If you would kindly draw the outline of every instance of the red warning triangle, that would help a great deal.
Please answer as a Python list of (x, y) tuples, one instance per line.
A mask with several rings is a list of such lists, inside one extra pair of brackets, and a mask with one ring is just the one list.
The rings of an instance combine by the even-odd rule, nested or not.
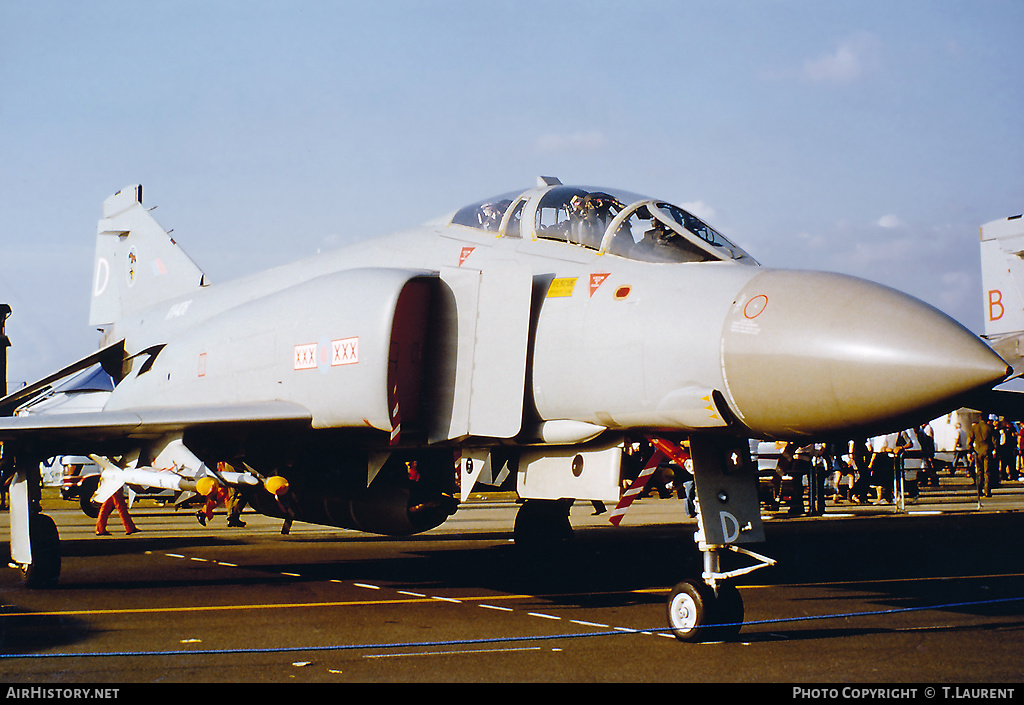
[(590, 276), (590, 296), (592, 296), (601, 285), (610, 275), (610, 273), (592, 273)]

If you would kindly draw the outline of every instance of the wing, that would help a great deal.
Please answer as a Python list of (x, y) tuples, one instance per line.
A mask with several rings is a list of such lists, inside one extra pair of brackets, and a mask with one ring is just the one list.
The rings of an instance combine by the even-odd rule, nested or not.
[(43, 413), (0, 418), (0, 441), (25, 441), (35, 447), (45, 447), (56, 454), (84, 442), (94, 444), (120, 440), (141, 439), (205, 426), (212, 427), (231, 425), (278, 424), (295, 424), (308, 426), (312, 419), (311, 413), (301, 405), (280, 401), (235, 405), (161, 408), (71, 413)]
[(115, 372), (119, 372), (125, 355), (124, 348), (124, 339), (116, 343), (106, 346), (95, 352), (34, 383), (9, 394), (0, 400), (0, 416), (8, 416), (13, 413), (15, 409), (52, 390), (57, 383), (76, 373), (87, 369), (99, 363), (113, 377)]
[(1024, 372), (1024, 332), (1014, 332), (1016, 333), (1005, 334), (987, 339), (988, 345), (1013, 368), (1012, 378), (1020, 377)]

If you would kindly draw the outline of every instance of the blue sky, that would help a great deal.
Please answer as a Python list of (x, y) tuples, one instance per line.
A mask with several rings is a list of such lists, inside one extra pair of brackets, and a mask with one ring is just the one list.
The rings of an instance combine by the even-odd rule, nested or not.
[(977, 227), (1024, 210), (1024, 4), (1020, 0), (807, 2), (802, 0), (425, 2), (110, 1), (0, 0), (0, 301), (12, 304), (9, 381), (25, 383), (94, 350), (98, 339), (87, 323), (95, 228), (103, 198), (127, 185), (141, 182), (155, 215), (215, 283), (427, 220), (480, 198), (532, 185), (537, 174), (644, 193), (689, 205), (766, 265), (851, 273), (902, 289), (942, 309), (976, 332), (983, 330)]

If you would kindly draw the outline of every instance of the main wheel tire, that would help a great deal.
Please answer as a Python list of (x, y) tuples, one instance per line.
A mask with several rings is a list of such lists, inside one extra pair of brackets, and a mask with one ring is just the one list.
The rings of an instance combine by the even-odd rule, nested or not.
[(551, 548), (567, 541), (572, 538), (573, 531), (568, 516), (569, 504), (559, 500), (526, 500), (517, 512), (514, 527), (514, 540), (516, 545), (530, 549)]
[(34, 514), (29, 518), (30, 542), (33, 562), (22, 569), (25, 587), (32, 589), (45, 589), (55, 586), (59, 578), (61, 567), (61, 559), (59, 535), (55, 524), (49, 516), (42, 514)]
[(674, 636), (681, 641), (690, 642), (707, 640), (711, 620), (714, 595), (710, 587), (700, 581), (686, 580), (675, 586), (669, 597), (666, 605), (668, 622)]
[(742, 598), (737, 588), (730, 584), (719, 585), (715, 600), (714, 621), (717, 625), (714, 630), (719, 639), (728, 641), (736, 638), (741, 630), (744, 617), (744, 607)]
[(98, 517), (101, 505), (91, 500), (98, 487), (99, 482), (98, 478), (95, 480), (85, 480), (81, 485), (79, 497), (81, 510), (90, 518), (95, 519)]

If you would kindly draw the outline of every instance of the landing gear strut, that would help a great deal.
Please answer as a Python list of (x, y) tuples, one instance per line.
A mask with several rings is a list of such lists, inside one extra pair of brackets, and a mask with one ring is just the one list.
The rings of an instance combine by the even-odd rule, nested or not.
[[(681, 642), (734, 640), (741, 629), (744, 617), (743, 601), (737, 588), (727, 581), (733, 578), (775, 564), (773, 560), (738, 546), (733, 542), (752, 542), (763, 541), (756, 481), (746, 441), (722, 436), (692, 436), (690, 440), (690, 458), (676, 444), (660, 438), (649, 438), (654, 446), (682, 467), (687, 459), (692, 459), (696, 493), (697, 525), (695, 540), (703, 556), (704, 567), (701, 580), (687, 579), (675, 586), (669, 597), (666, 608), (669, 628)], [(720, 557), (723, 550), (754, 558), (756, 564), (725, 572), (721, 568)]]
[(10, 488), (11, 567), (20, 568), (26, 588), (49, 588), (57, 584), (61, 568), (60, 540), (56, 526), (50, 517), (40, 513), (39, 480), (38, 462), (20, 464), (18, 457), (13, 481)]

